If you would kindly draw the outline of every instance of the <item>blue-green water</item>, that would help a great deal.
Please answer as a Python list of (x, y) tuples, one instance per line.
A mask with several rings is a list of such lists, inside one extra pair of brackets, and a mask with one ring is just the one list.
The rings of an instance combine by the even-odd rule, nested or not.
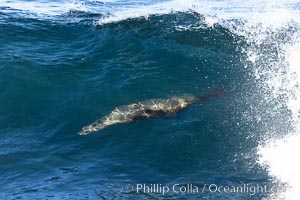
[[(159, 184), (171, 186), (175, 184), (193, 184), (201, 187), (205, 184), (230, 185), (270, 185), (272, 181), (266, 170), (257, 164), (256, 148), (266, 129), (278, 130), (288, 128), (288, 122), (281, 116), (288, 116), (285, 106), (274, 111), (270, 117), (266, 105), (273, 106), (266, 103), (261, 89), (252, 73), (254, 66), (248, 59), (246, 49), (250, 46), (246, 38), (233, 33), (227, 28), (218, 24), (212, 27), (207, 25), (203, 15), (191, 12), (178, 12), (141, 18), (128, 19), (106, 24), (95, 25), (94, 22), (102, 15), (82, 12), (70, 12), (54, 18), (26, 16), (22, 12), (9, 10), (6, 4), (2, 8), (0, 3), (0, 172), (0, 199), (176, 199), (261, 199), (270, 193), (260, 193), (253, 195), (245, 193), (220, 193), (207, 190), (195, 194), (170, 192), (164, 195), (160, 193), (138, 193), (124, 189), (126, 184)], [(226, 90), (226, 95), (191, 106), (174, 116), (164, 117), (111, 126), (97, 133), (86, 136), (77, 135), (82, 127), (107, 114), (117, 106), (154, 98), (167, 98), (185, 93), (199, 95), (221, 87)], [(179, 29), (178, 25), (197, 24), (197, 29)], [(260, 120), (255, 117), (259, 109), (262, 116), (269, 116)]]

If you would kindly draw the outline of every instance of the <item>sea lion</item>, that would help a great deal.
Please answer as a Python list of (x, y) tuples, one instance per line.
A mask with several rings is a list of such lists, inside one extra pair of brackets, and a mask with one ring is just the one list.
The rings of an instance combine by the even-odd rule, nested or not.
[(225, 92), (222, 90), (215, 90), (215, 91), (202, 95), (198, 97), (191, 95), (174, 96), (168, 99), (155, 99), (147, 100), (132, 104), (117, 107), (109, 114), (84, 127), (79, 133), (79, 135), (87, 135), (91, 133), (96, 132), (104, 128), (114, 124), (131, 122), (143, 119), (154, 118), (152, 117), (168, 116), (173, 115), (191, 105), (200, 101), (204, 101), (221, 95)]

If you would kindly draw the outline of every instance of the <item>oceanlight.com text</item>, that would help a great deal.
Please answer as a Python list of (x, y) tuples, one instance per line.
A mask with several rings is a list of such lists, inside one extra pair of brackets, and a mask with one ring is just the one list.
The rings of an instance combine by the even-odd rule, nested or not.
[(147, 193), (160, 194), (164, 195), (170, 193), (187, 194), (210, 193), (218, 193), (237, 194), (237, 193), (250, 195), (253, 196), (260, 193), (268, 193), (287, 192), (291, 192), (292, 188), (285, 186), (281, 185), (277, 185), (269, 186), (271, 185), (249, 184), (232, 185), (206, 184), (174, 184), (170, 185), (164, 184), (160, 184), (156, 183), (152, 184), (139, 183), (137, 184), (127, 184), (124, 188), (126, 192), (137, 193), (137, 194), (142, 193)]

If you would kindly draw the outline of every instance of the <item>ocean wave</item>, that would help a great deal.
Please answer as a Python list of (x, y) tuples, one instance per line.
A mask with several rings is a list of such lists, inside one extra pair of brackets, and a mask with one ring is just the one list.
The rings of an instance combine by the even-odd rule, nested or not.
[[(0, 6), (0, 24), (10, 24), (24, 25), (23, 21), (14, 21), (15, 18), (26, 19), (30, 18), (42, 23), (50, 21), (59, 24), (88, 24), (100, 29), (105, 37), (107, 29), (117, 30), (118, 34), (130, 32), (139, 39), (153, 38), (158, 35), (169, 41), (174, 41), (180, 44), (223, 54), (229, 56), (238, 49), (239, 52), (247, 57), (247, 62), (243, 63), (244, 69), (250, 69), (250, 75), (257, 85), (263, 98), (258, 100), (255, 96), (249, 100), (258, 101), (255, 107), (251, 108), (251, 113), (259, 121), (264, 121), (265, 131), (258, 147), (257, 154), (260, 158), (259, 163), (267, 168), (270, 175), (294, 188), (294, 193), (284, 193), (272, 194), (270, 198), (275, 195), (288, 199), (299, 199), (300, 183), (300, 178), (297, 172), (299, 166), (296, 159), (299, 146), (300, 122), (299, 124), (300, 100), (299, 84), (300, 80), (299, 61), (300, 41), (300, 22), (299, 3), (291, 0), (275, 1), (268, 0), (243, 2), (235, 0), (229, 1), (202, 1), (190, 0), (184, 1), (180, 0), (162, 1), (117, 1), (113, 0), (97, 1), (76, 1), (1, 1)], [(92, 34), (90, 42), (86, 37), (73, 37), (78, 39), (82, 48), (78, 54), (79, 59), (84, 51), (88, 54), (93, 54), (94, 49), (102, 48), (101, 44), (93, 46), (98, 41), (98, 36)], [(57, 51), (65, 51), (61, 56), (49, 57), (45, 54), (40, 64), (53, 58), (54, 63), (59, 57), (61, 62), (68, 63), (68, 58), (62, 58), (67, 55), (72, 56), (77, 45), (69, 46)], [(127, 86), (133, 83), (136, 78), (144, 77), (147, 71), (138, 66), (132, 70), (136, 73), (136, 77), (129, 77), (122, 79), (121, 87)], [(117, 52), (120, 63), (132, 66), (142, 55), (131, 60), (124, 56), (125, 52)], [(288, 129), (282, 130), (280, 122), (288, 124)], [(172, 47), (170, 42), (170, 49), (175, 52), (181, 50)], [(121, 71), (117, 65), (110, 70)], [(33, 52), (27, 51), (32, 54), (36, 51), (35, 46), (31, 46)], [(76, 28), (70, 28), (70, 33), (75, 32)], [(282, 114), (282, 110), (288, 110), (288, 114)], [(113, 62), (107, 61), (107, 68)], [(253, 116), (245, 114), (245, 119)], [(185, 39), (186, 34), (193, 37)], [(167, 71), (162, 73), (168, 78)], [(24, 48), (20, 41), (20, 49)], [(205, 43), (204, 37), (210, 43)], [(59, 41), (55, 47), (59, 48)], [(148, 66), (146, 60), (143, 65)], [(49, 43), (53, 44), (55, 38)], [(31, 57), (25, 53), (25, 57)], [(253, 137), (258, 133), (252, 133)], [(147, 44), (143, 46), (146, 50)], [(277, 162), (282, 160), (286, 162)]]

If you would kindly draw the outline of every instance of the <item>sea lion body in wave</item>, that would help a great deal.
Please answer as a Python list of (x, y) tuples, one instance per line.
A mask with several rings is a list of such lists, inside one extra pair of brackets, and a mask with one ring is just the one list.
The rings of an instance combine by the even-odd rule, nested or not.
[(213, 92), (215, 93), (204, 94), (198, 98), (192, 95), (174, 96), (169, 99), (157, 99), (147, 100), (132, 104), (123, 106), (117, 107), (109, 114), (97, 120), (91, 124), (84, 127), (79, 133), (79, 135), (87, 135), (93, 132), (96, 132), (104, 128), (114, 124), (131, 122), (143, 119), (154, 118), (152, 117), (168, 116), (173, 115), (191, 105), (199, 101), (207, 100), (220, 95), (220, 92)]

